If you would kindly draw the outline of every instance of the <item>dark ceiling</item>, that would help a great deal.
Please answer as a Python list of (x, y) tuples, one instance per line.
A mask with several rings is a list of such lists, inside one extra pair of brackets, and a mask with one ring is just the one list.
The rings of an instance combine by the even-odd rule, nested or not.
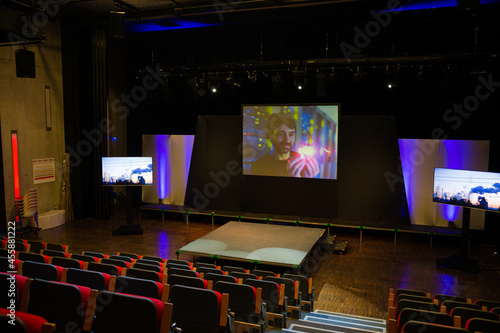
[[(178, 0), (55, 0), (47, 2), (58, 6), (43, 8), (41, 1), (27, 0), (3, 0), (1, 9), (15, 10), (23, 16), (42, 10), (53, 18), (62, 17), (65, 26), (79, 24), (83, 30), (96, 25), (111, 27), (111, 15), (119, 15), (125, 24), (124, 35), (128, 50), (128, 62), (140, 69), (152, 63), (159, 63), (171, 73), (250, 71), (255, 68), (296, 70), (350, 67), (387, 66), (438, 64), (446, 66), (450, 64), (475, 65), (497, 61), (500, 45), (499, 1), (458, 0), (456, 5), (449, 1), (402, 0), (375, 1), (347, 0), (316, 1), (312, 0)], [(400, 12), (387, 11), (391, 6), (404, 10)], [(115, 10), (124, 14), (109, 14)]]

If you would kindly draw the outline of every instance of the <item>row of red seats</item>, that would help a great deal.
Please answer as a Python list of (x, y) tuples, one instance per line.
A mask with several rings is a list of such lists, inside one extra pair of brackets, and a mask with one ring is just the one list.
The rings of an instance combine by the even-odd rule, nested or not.
[[(14, 303), (2, 296), (0, 300), (0, 307), (11, 312), (5, 301), (15, 305), (15, 313), (21, 314), (26, 313), (38, 316), (51, 323), (55, 324), (56, 331), (78, 331), (109, 332), (115, 331), (124, 332), (149, 332), (154, 333), (170, 331), (170, 320), (172, 309), (172, 305), (154, 298), (107, 291), (98, 291), (85, 286), (60, 282), (49, 281), (41, 279), (33, 279), (20, 275), (0, 274), (2, 284), (12, 284), (11, 279), (15, 277), (16, 299)], [(35, 318), (27, 318), (27, 324), (36, 323)]]
[(411, 321), (424, 322), (430, 325), (440, 324), (439, 332), (476, 332), (488, 333), (500, 332), (500, 302), (478, 299), (474, 303), (469, 299), (459, 296), (437, 294), (432, 299), (430, 294), (421, 291), (404, 289), (399, 289), (395, 292), (391, 289), (389, 295), (388, 328), (387, 333), (411, 332), (415, 328), (421, 329), (422, 323), (410, 323)]
[(27, 240), (19, 238), (14, 238), (0, 237), (0, 245), (2, 249), (9, 249), (17, 251), (22, 251), (29, 252), (40, 253), (40, 251), (45, 249), (58, 251), (69, 252), (69, 247), (68, 245), (31, 240)]

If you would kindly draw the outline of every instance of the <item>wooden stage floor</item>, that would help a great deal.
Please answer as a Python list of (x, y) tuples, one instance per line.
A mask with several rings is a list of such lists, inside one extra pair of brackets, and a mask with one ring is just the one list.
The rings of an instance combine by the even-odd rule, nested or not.
[[(364, 230), (361, 244), (358, 229), (333, 229), (329, 232), (336, 235), (339, 240), (349, 241), (348, 251), (341, 255), (316, 250), (306, 263), (305, 268), (312, 278), (316, 298), (315, 307), (324, 310), (385, 319), (387, 310), (387, 300), (389, 288), (407, 288), (427, 291), (434, 295), (439, 293), (459, 295), (474, 299), (481, 298), (500, 300), (500, 259), (492, 253), (497, 250), (496, 247), (484, 245), (471, 245), (471, 257), (480, 260), (481, 271), (477, 274), (469, 273), (447, 268), (436, 267), (436, 258), (445, 257), (459, 252), (459, 237), (434, 237), (431, 250), (428, 235), (412, 234), (399, 235), (396, 246), (391, 234), (375, 231)], [(121, 224), (125, 224), (126, 218), (117, 214), (108, 220), (85, 219), (72, 222), (53, 229), (39, 231), (39, 235), (29, 234), (26, 238), (69, 245), (69, 250), (76, 253), (86, 250), (110, 254), (122, 251), (172, 258), (176, 258), (176, 251), (212, 231), (211, 220), (191, 218), (188, 226), (180, 214), (167, 215), (163, 225), (160, 213), (151, 212), (142, 216), (143, 235), (128, 235), (112, 236), (110, 231)], [(181, 254), (180, 259), (192, 260), (192, 256)], [(220, 222), (215, 224), (215, 229), (224, 224)]]
[(179, 250), (183, 254), (198, 256), (230, 260), (288, 267), (293, 268), (299, 268), (305, 261), (307, 256), (321, 237), (325, 230), (321, 228), (300, 228), (293, 226), (287, 226), (270, 224), (230, 221), (207, 234), (184, 246)]

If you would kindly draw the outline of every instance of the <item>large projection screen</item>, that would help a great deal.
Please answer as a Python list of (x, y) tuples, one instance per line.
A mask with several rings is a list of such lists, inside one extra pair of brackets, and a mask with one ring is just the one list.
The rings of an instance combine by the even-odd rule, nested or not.
[(337, 179), (338, 126), (339, 104), (300, 104), (291, 105), (246, 105), (242, 106), (243, 122), (243, 175), (330, 179)]

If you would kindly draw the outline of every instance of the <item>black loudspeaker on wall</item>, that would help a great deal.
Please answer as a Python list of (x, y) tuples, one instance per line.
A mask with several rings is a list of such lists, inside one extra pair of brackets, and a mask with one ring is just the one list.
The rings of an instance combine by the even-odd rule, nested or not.
[(17, 77), (30, 78), (36, 78), (35, 63), (35, 53), (31, 51), (24, 49), (19, 49), (15, 51), (16, 67), (16, 73)]
[(109, 20), (108, 37), (120, 38), (124, 38), (125, 36), (125, 13), (123, 12), (110, 12), (109, 15)]

